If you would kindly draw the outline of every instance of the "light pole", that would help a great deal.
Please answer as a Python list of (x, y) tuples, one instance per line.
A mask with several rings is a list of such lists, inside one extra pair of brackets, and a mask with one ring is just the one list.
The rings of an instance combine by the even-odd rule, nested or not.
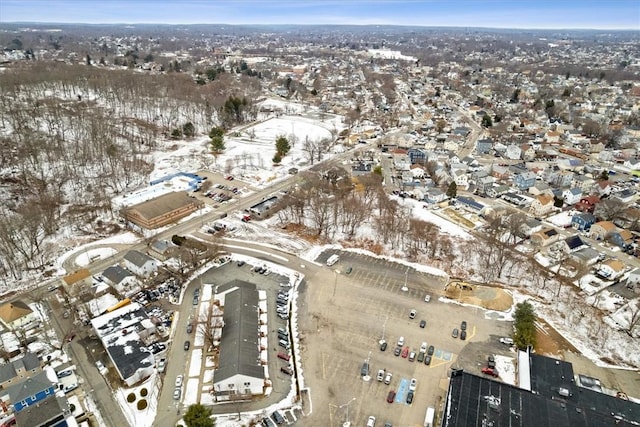
[(345, 422), (343, 423), (343, 427), (350, 427), (351, 424), (349, 420), (349, 406), (352, 402), (356, 400), (356, 398), (354, 397), (347, 403), (340, 406), (340, 408), (345, 407), (346, 407), (346, 411)]
[(400, 289), (404, 292), (408, 291), (407, 283), (408, 279), (408, 273), (409, 267), (407, 267), (407, 270), (405, 272), (405, 281), (403, 287)]
[(385, 338), (384, 340), (385, 334), (386, 324), (388, 320), (388, 315), (387, 315), (383, 324), (382, 332), (382, 336), (379, 342), (380, 345), (385, 342)]

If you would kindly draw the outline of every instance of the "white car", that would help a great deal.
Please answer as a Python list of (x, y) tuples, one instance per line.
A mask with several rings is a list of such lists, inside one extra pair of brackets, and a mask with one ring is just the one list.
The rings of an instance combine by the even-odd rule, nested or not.
[(500, 338), (500, 343), (502, 343), (508, 345), (513, 345), (513, 339), (509, 338)]
[(183, 381), (183, 377), (182, 375), (178, 375), (176, 378), (175, 383), (175, 387), (179, 387), (182, 386)]
[(426, 353), (427, 349), (427, 342), (422, 342), (421, 346), (420, 347), (420, 352)]
[(425, 302), (430, 302), (431, 296), (428, 294), (427, 294), (424, 299)]
[(400, 336), (397, 343), (397, 346), (400, 347), (404, 346), (405, 340), (403, 336)]
[(377, 374), (377, 379), (380, 383), (381, 382), (384, 380), (385, 371), (384, 369), (380, 369)]
[(388, 385), (391, 383), (393, 374), (389, 372), (387, 372), (384, 382), (387, 386)]
[(417, 379), (413, 378), (412, 378), (410, 382), (409, 389), (409, 391), (415, 391), (417, 384)]
[(367, 422), (366, 427), (375, 427), (376, 419), (374, 416), (369, 416)]

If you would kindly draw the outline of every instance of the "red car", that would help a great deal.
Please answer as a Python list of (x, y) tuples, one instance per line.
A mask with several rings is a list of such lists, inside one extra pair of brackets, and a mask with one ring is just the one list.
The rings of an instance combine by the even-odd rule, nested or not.
[(394, 390), (390, 390), (387, 397), (387, 402), (392, 404), (395, 398), (396, 392)]
[(401, 357), (406, 358), (408, 357), (409, 351), (409, 347), (404, 347), (401, 354)]
[(497, 371), (493, 369), (488, 367), (485, 367), (481, 369), (481, 373), (495, 377), (498, 377), (499, 375)]
[(249, 215), (244, 215), (242, 218), (242, 222), (249, 222), (251, 220), (251, 216)]

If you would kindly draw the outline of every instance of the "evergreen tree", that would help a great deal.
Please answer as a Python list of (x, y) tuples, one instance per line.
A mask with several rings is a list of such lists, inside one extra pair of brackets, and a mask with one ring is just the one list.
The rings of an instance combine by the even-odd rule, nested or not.
[(452, 199), (453, 197), (454, 199), (457, 195), (457, 185), (455, 182), (451, 182), (446, 192), (446, 196)]
[(211, 140), (210, 144), (213, 152), (218, 153), (224, 151), (225, 147), (224, 140), (224, 130), (219, 127), (213, 127), (210, 132), (209, 136)]
[(517, 304), (514, 314), (514, 344), (520, 349), (524, 349), (535, 346), (536, 342), (536, 331), (535, 324), (536, 316), (532, 305), (527, 301)]
[(291, 146), (287, 138), (283, 136), (279, 136), (276, 140), (276, 150), (278, 154), (283, 157), (287, 155), (289, 152), (291, 148)]
[(183, 419), (187, 427), (215, 427), (215, 421), (212, 417), (212, 410), (209, 408), (201, 404), (193, 404), (188, 407)]

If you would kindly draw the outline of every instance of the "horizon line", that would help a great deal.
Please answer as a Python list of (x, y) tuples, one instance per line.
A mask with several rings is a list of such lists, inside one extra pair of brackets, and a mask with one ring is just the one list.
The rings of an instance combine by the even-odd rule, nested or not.
[(94, 26), (105, 25), (122, 26), (145, 25), (184, 26), (220, 25), (233, 26), (246, 26), (265, 27), (269, 26), (308, 27), (312, 26), (317, 27), (325, 26), (336, 27), (391, 27), (414, 28), (482, 29), (489, 30), (493, 29), (498, 30), (529, 30), (552, 31), (611, 31), (640, 32), (639, 28), (627, 28), (623, 27), (619, 28), (595, 27), (507, 27), (485, 26), (436, 25), (421, 25), (415, 24), (411, 25), (395, 24), (376, 24), (370, 23), (364, 24), (352, 23), (354, 24), (308, 23), (287, 24), (281, 23), (188, 23), (141, 22), (61, 22), (39, 21), (0, 21), (0, 27), (5, 24), (25, 24), (48, 25), (83, 25)]

